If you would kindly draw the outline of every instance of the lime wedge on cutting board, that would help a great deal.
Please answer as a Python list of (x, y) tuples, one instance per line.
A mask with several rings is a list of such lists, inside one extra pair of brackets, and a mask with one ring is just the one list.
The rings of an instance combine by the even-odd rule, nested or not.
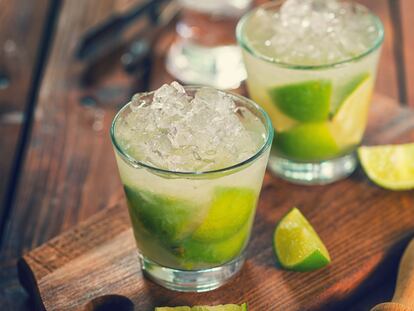
[(408, 143), (410, 144), (391, 145), (387, 145), (367, 147), (363, 146), (358, 149), (358, 153), (361, 164), (368, 177), (375, 183), (384, 188), (394, 190), (403, 190), (414, 189), (414, 143)]
[(248, 310), (246, 302), (241, 305), (231, 304), (212, 306), (198, 306), (190, 307), (186, 306), (176, 307), (158, 307), (154, 310), (157, 311), (246, 311)]
[(319, 269), (328, 265), (331, 261), (329, 254), (326, 248), (316, 232), (307, 220), (297, 208), (294, 208), (284, 216), (277, 226), (274, 233), (273, 240), (275, 253), (278, 260), (282, 267), (289, 270), (304, 272)]

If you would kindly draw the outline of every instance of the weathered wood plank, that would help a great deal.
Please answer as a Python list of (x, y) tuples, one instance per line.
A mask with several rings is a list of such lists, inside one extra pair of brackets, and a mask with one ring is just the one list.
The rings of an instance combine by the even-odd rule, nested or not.
[(407, 103), (412, 107), (414, 107), (414, 30), (414, 1), (408, 0), (400, 0), (401, 24), (402, 28), (403, 48), (405, 80), (405, 84), (407, 89)]
[[(0, 254), (0, 268), (1, 306), (10, 306), (7, 310), (13, 310), (25, 303), (23, 292), (17, 281), (16, 261), (22, 252), (39, 244), (119, 199), (120, 188), (118, 174), (113, 164), (112, 151), (107, 130), (117, 107), (130, 96), (131, 79), (119, 69), (111, 75), (101, 77), (99, 85), (82, 88), (80, 81), (84, 66), (75, 60), (74, 52), (81, 35), (90, 27), (102, 21), (115, 12), (126, 10), (141, 0), (95, 0), (93, 1), (63, 1), (53, 44), (39, 94), (32, 133), (14, 205), (11, 210), (10, 221), (4, 233), (4, 241)], [(35, 10), (37, 1), (6, 1), (16, 3), (18, 8), (24, 8), (23, 3), (31, 8), (26, 14), (30, 14)], [(79, 100), (85, 95), (96, 98), (96, 105), (82, 105)], [(23, 60), (19, 68), (22, 82), (28, 63)], [(36, 26), (29, 23), (25, 25), (26, 36), (22, 40), (33, 40), (26, 35), (29, 29)], [(120, 69), (119, 58), (112, 60)]]
[[(93, 299), (106, 295), (118, 294), (129, 298), (134, 304), (134, 310), (151, 310), (157, 305), (192, 305), (248, 302), (253, 310), (355, 310), (350, 307), (351, 300), (363, 297), (367, 290), (387, 279), (395, 273), (399, 258), (406, 243), (414, 232), (414, 198), (410, 191), (400, 192), (387, 191), (370, 183), (361, 169), (346, 180), (326, 186), (308, 187), (293, 185), (276, 178), (267, 173), (265, 179), (254, 227), (252, 239), (248, 249), (248, 259), (240, 275), (221, 289), (204, 294), (178, 293), (166, 290), (143, 278), (138, 263), (138, 258), (124, 200), (87, 221), (72, 231), (62, 235), (26, 255), (20, 266), (21, 278), (26, 287), (33, 291), (36, 282), (45, 310), (84, 310)], [(299, 206), (318, 231), (330, 251), (333, 261), (329, 268), (311, 273), (299, 273), (283, 271), (275, 267), (271, 240), (275, 223), (293, 206)], [(390, 100), (377, 96), (377, 105), (373, 106), (370, 114), (371, 120), (366, 141), (373, 144), (411, 141), (414, 136), (414, 111), (403, 110)]]
[(0, 0), (0, 102), (0, 148), (1, 152), (0, 173), (0, 220), (5, 209), (4, 203), (5, 193), (10, 181), (15, 154), (25, 116), (26, 107), (29, 101), (28, 97), (31, 89), (41, 42), (42, 35), (49, 7), (49, 0), (38, 0), (32, 1), (18, 0), (14, 1)]
[[(7, 224), (6, 215), (10, 206), (6, 205), (6, 193), (12, 179), (12, 170), (15, 163), (17, 150), (21, 137), (23, 126), (30, 102), (29, 96), (32, 91), (36, 67), (39, 61), (41, 41), (45, 27), (49, 10), (50, 0), (35, 0), (31, 1), (21, 0), (10, 1), (6, 0), (0, 0), (0, 126), (0, 150), (1, 154), (0, 171), (0, 220), (1, 224)], [(24, 292), (16, 281), (10, 283), (4, 282), (10, 274), (16, 275), (14, 263), (7, 261), (1, 261), (0, 268), (7, 267), (1, 275), (0, 280), (0, 303), (1, 309), (10, 310), (30, 308), (22, 297), (26, 297)], [(1, 226), (1, 230), (5, 229)]]

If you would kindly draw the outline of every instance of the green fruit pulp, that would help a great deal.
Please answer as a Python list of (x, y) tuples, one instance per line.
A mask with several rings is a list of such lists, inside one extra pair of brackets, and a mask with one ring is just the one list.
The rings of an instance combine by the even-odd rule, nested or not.
[[(299, 161), (318, 161), (331, 159), (345, 153), (349, 150), (350, 145), (346, 144), (347, 138), (335, 137), (341, 134), (331, 126), (333, 122), (331, 118), (336, 115), (349, 96), (355, 92), (362, 83), (370, 77), (370, 73), (365, 72), (356, 75), (342, 84), (334, 87), (331, 81), (322, 79), (320, 80), (313, 80), (274, 87), (268, 91), (273, 103), (284, 116), (294, 120), (299, 123), (276, 133), (273, 146), (280, 155)], [(349, 117), (358, 120), (358, 116), (353, 115)], [(279, 124), (276, 128), (284, 128), (284, 126)]]
[(306, 123), (300, 124), (289, 130), (278, 134), (275, 138), (273, 144), (274, 148), (281, 155), (301, 161), (314, 160), (320, 160), (332, 158), (340, 154), (341, 151), (331, 133), (327, 122), (321, 122), (319, 123)]
[(197, 209), (189, 202), (172, 197), (158, 195), (148, 191), (142, 191), (133, 189), (130, 187), (124, 186), (131, 217), (133, 219), (138, 219), (141, 224), (152, 234), (166, 241), (176, 241), (185, 237), (194, 221), (194, 217), (197, 217)]
[(345, 85), (343, 86), (336, 92), (335, 97), (332, 101), (333, 101), (333, 106), (331, 114), (333, 118), (339, 110), (342, 106), (342, 105), (346, 100), (360, 85), (363, 82), (371, 76), (369, 73), (363, 73), (354, 77), (348, 81), (347, 81)]
[(158, 195), (148, 191), (142, 191), (125, 186), (125, 190), (135, 235), (137, 243), (144, 255), (157, 263), (172, 267), (190, 270), (214, 266), (230, 261), (241, 253), (248, 241), (257, 198), (257, 194), (252, 189), (232, 187), (219, 187), (215, 189), (211, 203), (205, 216), (201, 219), (198, 206), (194, 203), (173, 197)]
[(330, 263), (330, 257), (326, 248), (316, 232), (307, 220), (297, 208), (294, 208), (287, 213), (277, 225), (274, 233), (273, 242), (275, 254), (281, 266), (287, 269), (301, 272), (312, 271), (323, 267)]
[(257, 196), (253, 190), (245, 188), (220, 187), (215, 190), (213, 199), (207, 215), (199, 227), (194, 232), (192, 235), (192, 239), (200, 241), (221, 241), (233, 235), (240, 230), (254, 212)]
[(313, 81), (308, 81), (299, 83), (280, 86), (274, 88), (269, 91), (269, 94), (274, 104), (278, 107), (281, 112), (295, 120), (302, 122), (313, 122), (327, 120), (329, 115), (330, 107), (330, 102), (332, 90), (332, 86), (330, 80), (317, 80)]
[(244, 227), (232, 236), (225, 239), (225, 240), (213, 242), (201, 242), (192, 238), (189, 238), (182, 242), (179, 247), (175, 249), (177, 256), (182, 257), (185, 262), (187, 267), (191, 268), (193, 265), (202, 264), (206, 265), (210, 264), (215, 265), (219, 265), (230, 261), (238, 256), (243, 250), (248, 240), (251, 227), (251, 223), (247, 223)]

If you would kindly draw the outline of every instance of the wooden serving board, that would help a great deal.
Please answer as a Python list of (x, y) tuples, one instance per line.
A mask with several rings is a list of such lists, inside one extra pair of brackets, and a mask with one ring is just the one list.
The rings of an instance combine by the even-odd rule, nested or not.
[[(368, 180), (362, 170), (358, 169), (350, 178), (330, 185), (309, 187), (294, 185), (273, 177), (270, 173), (266, 174), (255, 221), (253, 235), (248, 248), (248, 259), (240, 274), (222, 288), (211, 292), (199, 294), (174, 292), (162, 288), (142, 276), (125, 203), (121, 202), (25, 255), (19, 262), (19, 272), (21, 283), (33, 296), (43, 310), (133, 310), (152, 311), (155, 306), (165, 306), (234, 303), (248, 302), (251, 311), (295, 310), (349, 310), (350, 303), (362, 297), (366, 291), (395, 273), (398, 261), (404, 247), (414, 232), (414, 191), (393, 192), (379, 188)], [(272, 235), (276, 221), (293, 206), (298, 206), (314, 226), (329, 250), (333, 260), (330, 266), (319, 271), (308, 273), (297, 273), (280, 270), (276, 267), (272, 249)], [(385, 98), (376, 97), (370, 115), (370, 122), (367, 133), (367, 142), (372, 144), (414, 142), (414, 111), (397, 108)]]

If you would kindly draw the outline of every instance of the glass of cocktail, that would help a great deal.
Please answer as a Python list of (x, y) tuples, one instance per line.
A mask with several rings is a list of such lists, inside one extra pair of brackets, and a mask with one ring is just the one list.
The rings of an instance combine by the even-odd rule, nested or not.
[(248, 75), (247, 84), (251, 98), (262, 106), (271, 117), (276, 134), (269, 162), (270, 169), (281, 177), (297, 183), (308, 184), (324, 184), (343, 178), (352, 173), (356, 166), (355, 149), (361, 142), (365, 128), (376, 73), (376, 69), (384, 34), (381, 20), (362, 5), (333, 0), (289, 0), (267, 3), (246, 14), (237, 25), (237, 39), (243, 50), (243, 55)]
[(206, 1), (192, 0), (178, 0), (177, 2), (181, 7), (180, 18), (176, 26), (176, 39), (169, 49), (166, 59), (166, 69), (174, 76), (184, 83), (207, 85), (221, 89), (237, 89), (246, 76), (240, 49), (237, 45), (235, 37), (235, 28), (240, 17), (250, 9), (252, 0), (210, 0)]
[(113, 121), (111, 135), (117, 162), (126, 195), (130, 216), (143, 270), (147, 276), (162, 286), (179, 291), (207, 291), (218, 287), (240, 270), (244, 261), (244, 251), (249, 239), (257, 203), (273, 137), (271, 122), (265, 111), (249, 99), (234, 94), (203, 87), (184, 87), (174, 82), (154, 92), (138, 94), (118, 112)]

